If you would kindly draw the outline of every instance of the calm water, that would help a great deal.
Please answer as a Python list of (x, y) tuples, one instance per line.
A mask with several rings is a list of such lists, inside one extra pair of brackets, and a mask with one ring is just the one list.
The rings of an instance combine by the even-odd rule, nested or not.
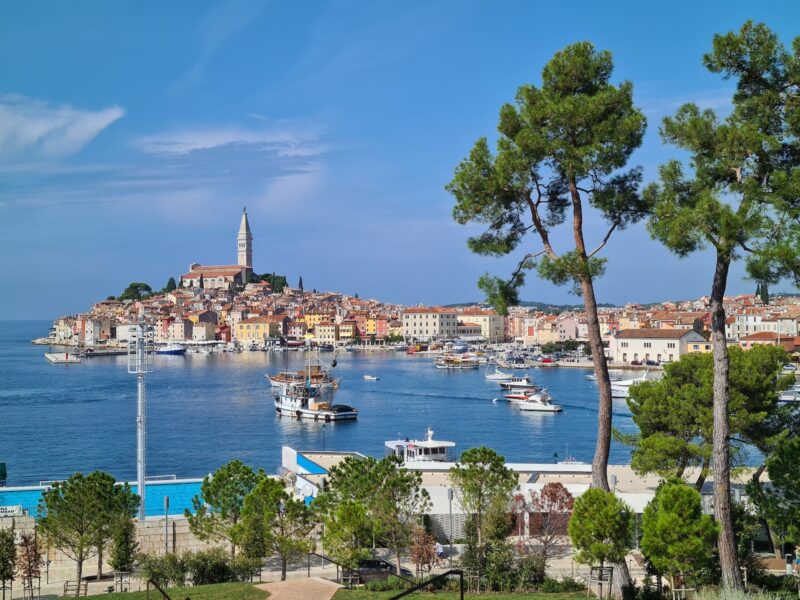
[[(309, 449), (350, 450), (381, 456), (385, 440), (401, 437), (422, 437), (430, 424), (437, 438), (456, 441), (458, 451), (481, 444), (493, 447), (513, 462), (550, 462), (556, 452), (563, 458), (567, 450), (579, 460), (592, 461), (596, 431), (596, 388), (583, 369), (535, 369), (530, 372), (565, 410), (558, 414), (525, 414), (503, 402), (491, 402), (500, 395), (498, 385), (486, 382), (482, 371), (448, 372), (434, 369), (431, 357), (407, 356), (401, 353), (342, 353), (336, 373), (343, 381), (336, 401), (356, 406), (360, 412), (358, 421), (326, 425), (276, 417), (264, 373), (302, 364), (304, 354), (295, 352), (277, 354), (246, 352), (237, 354), (158, 356), (148, 383), (148, 474), (199, 478), (234, 457), (274, 473), (279, 466), (281, 445)], [(9, 485), (26, 485), (65, 477), (76, 471), (107, 470), (119, 479), (135, 478), (135, 376), (127, 374), (125, 356), (90, 359), (78, 365), (50, 365), (43, 357), (46, 348), (30, 345), (30, 340), (47, 334), (48, 322), (0, 322), (0, 462), (9, 463)], [(624, 401), (614, 401), (614, 425), (626, 432), (635, 428)], [(611, 462), (628, 462), (629, 449), (612, 444)], [(381, 377), (379, 382), (363, 381), (364, 373)]]

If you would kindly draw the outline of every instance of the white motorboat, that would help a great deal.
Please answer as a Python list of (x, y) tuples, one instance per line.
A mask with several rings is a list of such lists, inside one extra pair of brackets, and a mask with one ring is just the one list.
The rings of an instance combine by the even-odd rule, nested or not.
[(510, 390), (532, 390), (537, 388), (530, 376), (525, 375), (523, 376), (514, 376), (507, 380), (502, 381), (498, 381), (498, 383), (503, 389)]
[(625, 399), (628, 397), (631, 386), (648, 380), (648, 371), (646, 371), (641, 377), (614, 381), (611, 382), (611, 392), (612, 398)]
[(558, 405), (552, 404), (552, 397), (544, 388), (531, 393), (521, 393), (509, 394), (504, 397), (509, 401), (514, 404), (522, 411), (541, 412), (560, 412), (563, 408)]
[(378, 381), (380, 377), (376, 376), (370, 375), (365, 374), (363, 377), (364, 380), (369, 381)]
[(487, 372), (485, 375), (485, 379), (488, 381), (507, 381), (513, 379), (514, 375), (510, 373), (503, 372), (498, 369), (495, 363), (495, 368), (493, 372)]
[(311, 353), (309, 351), (307, 369), (296, 371), (285, 371), (267, 377), (270, 382), (276, 411), (279, 416), (288, 416), (300, 419), (311, 419), (325, 422), (357, 419), (358, 409), (347, 405), (333, 403), (335, 394), (338, 390), (340, 381), (331, 375), (336, 364), (336, 358), (332, 360), (328, 369), (324, 369), (320, 363), (319, 353), (316, 353), (316, 364), (311, 364)]

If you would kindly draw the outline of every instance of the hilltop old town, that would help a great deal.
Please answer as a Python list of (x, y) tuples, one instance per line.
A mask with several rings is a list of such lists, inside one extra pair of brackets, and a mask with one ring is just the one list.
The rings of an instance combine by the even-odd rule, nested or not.
[[(586, 314), (572, 310), (545, 310), (521, 306), (511, 307), (507, 317), (483, 306), (433, 307), (418, 306), (408, 307), (340, 293), (311, 291), (285, 285), (274, 291), (268, 281), (253, 277), (253, 239), (246, 209), (242, 214), (237, 240), (237, 264), (205, 266), (194, 262), (175, 288), (145, 295), (138, 299), (107, 299), (94, 304), (88, 312), (56, 319), (45, 343), (99, 349), (125, 345), (140, 311), (154, 328), (155, 342), (176, 342), (192, 344), (228, 343), (246, 349), (263, 349), (270, 346), (310, 344), (327, 346), (352, 344), (379, 345), (389, 342), (428, 343), (456, 340), (489, 343), (513, 342), (523, 345), (541, 345), (570, 341), (585, 342), (588, 337)], [(710, 352), (709, 334), (711, 319), (708, 296), (695, 299), (647, 305), (632, 304), (599, 309), (600, 328), (611, 360), (617, 363), (660, 363), (677, 360), (686, 353)], [(799, 344), (800, 296), (769, 296), (765, 288), (758, 293), (725, 297), (728, 342), (746, 349), (758, 344), (777, 345), (792, 353)]]

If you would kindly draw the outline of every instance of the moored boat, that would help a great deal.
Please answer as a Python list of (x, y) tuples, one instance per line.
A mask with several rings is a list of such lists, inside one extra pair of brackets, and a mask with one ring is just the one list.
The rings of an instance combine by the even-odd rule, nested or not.
[(311, 352), (305, 369), (297, 371), (284, 371), (267, 377), (271, 385), (271, 389), (277, 414), (294, 418), (328, 422), (333, 421), (357, 419), (358, 412), (356, 408), (342, 404), (334, 404), (334, 397), (339, 388), (340, 380), (333, 377), (333, 370), (336, 364), (335, 356), (328, 368), (324, 370), (317, 352), (315, 364), (311, 364)]
[(185, 345), (174, 343), (170, 343), (165, 345), (156, 347), (155, 352), (156, 354), (165, 355), (182, 355), (186, 353), (187, 349)]
[(478, 368), (480, 364), (476, 355), (469, 353), (463, 354), (443, 354), (437, 357), (435, 361), (435, 366), (439, 369), (448, 369), (457, 370)]
[(502, 381), (498, 381), (498, 383), (503, 389), (510, 390), (531, 390), (536, 389), (536, 386), (532, 379), (527, 375), (522, 376), (515, 376), (507, 380)]

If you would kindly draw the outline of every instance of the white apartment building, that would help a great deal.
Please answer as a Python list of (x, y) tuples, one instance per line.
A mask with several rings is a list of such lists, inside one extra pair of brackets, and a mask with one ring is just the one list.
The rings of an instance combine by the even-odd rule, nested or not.
[(458, 313), (454, 310), (437, 307), (417, 307), (406, 309), (403, 314), (403, 336), (407, 339), (415, 339), (425, 341), (458, 337)]
[(689, 329), (651, 329), (643, 328), (622, 330), (612, 337), (610, 346), (611, 356), (614, 362), (627, 364), (633, 361), (644, 361), (651, 360), (659, 362), (666, 361), (675, 361), (690, 351), (687, 345), (705, 342), (704, 336), (696, 331)]

